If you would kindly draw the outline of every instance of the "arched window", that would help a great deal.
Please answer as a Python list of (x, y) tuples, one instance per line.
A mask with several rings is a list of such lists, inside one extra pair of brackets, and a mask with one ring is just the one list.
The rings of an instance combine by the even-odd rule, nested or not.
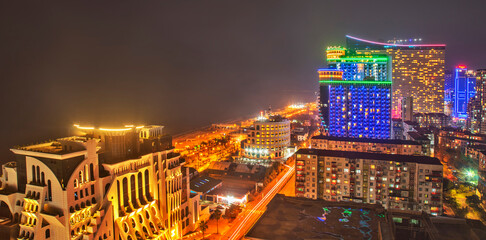
[(118, 194), (117, 198), (118, 202), (118, 206), (121, 207), (121, 203), (120, 199), (121, 199), (120, 182), (118, 180), (117, 182), (117, 194)]
[(37, 173), (36, 177), (37, 183), (40, 183), (40, 176), (39, 172), (40, 174), (40, 169), (38, 165), (36, 169), (37, 169), (37, 170), (36, 174)]
[(145, 177), (144, 175), (145, 179), (145, 195), (150, 202), (150, 193), (149, 176), (149, 171), (147, 170), (145, 170)]
[(123, 204), (126, 208), (129, 204), (129, 200), (128, 185), (128, 181), (126, 177), (124, 178), (123, 179), (122, 185), (123, 187)]
[(79, 184), (82, 184), (84, 182), (83, 179), (83, 172), (81, 171), (79, 171)]
[(46, 186), (45, 185), (45, 175), (43, 171), (41, 174), (41, 181), (42, 185)]
[(132, 204), (136, 203), (137, 202), (136, 199), (137, 199), (136, 196), (136, 190), (135, 175), (131, 175), (130, 180), (130, 184), (131, 200)]
[(51, 201), (52, 201), (52, 189), (51, 182), (52, 181), (48, 180), (48, 200)]
[(78, 179), (74, 179), (74, 188), (77, 188), (78, 186)]
[(94, 178), (94, 167), (92, 162), (90, 165), (90, 180), (92, 181), (96, 180)]
[(90, 178), (89, 175), (88, 164), (86, 164), (84, 168), (85, 176), (85, 182), (88, 182)]
[(141, 201), (143, 198), (143, 187), (142, 174), (143, 173), (139, 172), (137, 177), (138, 183), (138, 196)]
[(32, 182), (35, 182), (35, 166), (32, 165)]
[(46, 239), (50, 238), (50, 229), (47, 229), (45, 232), (45, 237)]

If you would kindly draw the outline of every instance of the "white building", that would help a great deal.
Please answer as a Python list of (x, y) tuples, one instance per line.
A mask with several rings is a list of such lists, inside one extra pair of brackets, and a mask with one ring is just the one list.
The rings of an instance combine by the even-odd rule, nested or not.
[(124, 239), (179, 239), (186, 233), (196, 230), (200, 211), (198, 195), (190, 194), (188, 175), (181, 172), (183, 163), (162, 134), (162, 126), (139, 127), (129, 126), (118, 129), (83, 127), (76, 127), (88, 134), (82, 137), (71, 137), (58, 139), (50, 142), (10, 149), (16, 156), (16, 161), (3, 165), (3, 174), (0, 178), (1, 183), (0, 198), (0, 215), (12, 220), (2, 222), (1, 227), (10, 229), (10, 239)]
[(290, 143), (290, 120), (277, 115), (266, 118), (260, 118), (256, 121), (254, 123), (252, 127), (248, 129), (248, 138), (243, 143), (242, 155), (245, 157), (255, 159), (276, 159), (285, 157), (286, 150)]

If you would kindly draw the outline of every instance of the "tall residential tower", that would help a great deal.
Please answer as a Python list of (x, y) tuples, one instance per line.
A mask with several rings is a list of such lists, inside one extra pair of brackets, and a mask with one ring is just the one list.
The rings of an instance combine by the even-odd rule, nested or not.
[(445, 44), (403, 44), (376, 42), (353, 37), (348, 35), (346, 37), (347, 49), (356, 51), (359, 54), (388, 54), (392, 57), (393, 93), (392, 114), (394, 118), (400, 118), (401, 112), (400, 102), (402, 98), (412, 96), (414, 101), (414, 111), (418, 113), (443, 113), (444, 109), (444, 80)]

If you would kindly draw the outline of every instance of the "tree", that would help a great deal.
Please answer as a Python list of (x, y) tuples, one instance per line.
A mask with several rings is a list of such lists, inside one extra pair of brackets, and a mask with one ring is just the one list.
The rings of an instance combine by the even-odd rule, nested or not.
[(199, 224), (199, 228), (201, 229), (202, 233), (202, 239), (204, 240), (205, 238), (205, 232), (208, 228), (208, 224), (207, 221), (201, 221)]
[(235, 204), (231, 204), (233, 205), (229, 205), (231, 206), (226, 210), (225, 215), (226, 218), (236, 218), (236, 217), (239, 213), (241, 209), (240, 210), (240, 206)]
[(217, 220), (217, 234), (219, 234), (219, 219), (220, 219), (222, 215), (222, 212), (218, 207), (214, 212), (212, 216), (214, 217), (212, 218)]

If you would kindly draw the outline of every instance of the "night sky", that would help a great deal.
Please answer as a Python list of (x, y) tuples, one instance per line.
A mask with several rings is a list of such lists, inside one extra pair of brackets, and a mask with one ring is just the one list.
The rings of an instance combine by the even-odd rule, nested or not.
[(258, 114), (260, 110), (269, 106), (276, 108), (292, 103), (315, 100), (315, 93), (318, 87), (316, 69), (324, 65), (323, 56), (325, 45), (344, 45), (347, 34), (372, 40), (415, 37), (424, 39), (424, 43), (447, 43), (447, 68), (461, 63), (476, 68), (486, 68), (486, 12), (486, 1), (326, 1), (175, 1), (171, 3), (159, 1), (135, 1), (128, 3), (117, 1), (62, 1), (55, 4), (51, 1), (5, 1), (0, 2), (0, 97), (2, 136), (0, 140), (0, 161), (12, 160), (8, 149), (15, 145), (22, 145), (67, 135), (73, 123), (95, 124), (107, 127), (128, 123), (162, 124), (172, 134), (220, 121)]

